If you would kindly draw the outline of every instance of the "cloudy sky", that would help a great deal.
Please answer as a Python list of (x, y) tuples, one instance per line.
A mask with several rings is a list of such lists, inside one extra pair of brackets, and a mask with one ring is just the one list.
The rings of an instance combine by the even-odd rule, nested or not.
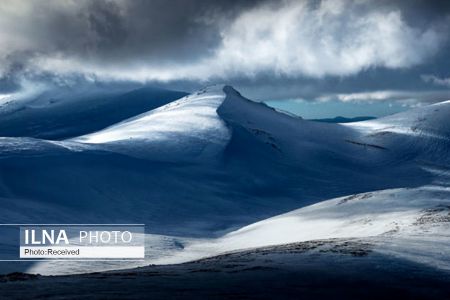
[(411, 104), (427, 103), (450, 99), (450, 2), (417, 0), (392, 1), (338, 0), (306, 1), (163, 0), (44, 0), (40, 1), (1, 0), (0, 7), (0, 95), (22, 92), (31, 85), (70, 84), (81, 81), (107, 83), (133, 82), (189, 90), (212, 83), (230, 83), (250, 97), (262, 100), (367, 102), (394, 101)]

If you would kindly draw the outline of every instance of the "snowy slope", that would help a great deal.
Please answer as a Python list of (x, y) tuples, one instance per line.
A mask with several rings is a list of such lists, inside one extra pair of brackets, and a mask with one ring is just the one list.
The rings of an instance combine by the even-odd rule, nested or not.
[(157, 161), (159, 157), (166, 159), (183, 160), (197, 156), (205, 156), (217, 154), (224, 148), (230, 137), (230, 133), (222, 120), (218, 116), (216, 111), (225, 98), (220, 85), (207, 91), (200, 91), (158, 108), (142, 114), (100, 131), (73, 139), (72, 141), (93, 144), (102, 144), (101, 148), (126, 154), (150, 158)]
[(139, 88), (122, 86), (114, 87), (82, 86), (52, 88), (48, 87), (29, 95), (21, 93), (13, 94), (4, 99), (0, 99), (0, 136), (17, 137), (30, 137), (52, 139), (62, 139), (96, 131), (128, 118), (163, 105), (184, 96), (186, 93), (149, 87)]
[(348, 126), (356, 127), (362, 129), (366, 129), (367, 133), (382, 132), (389, 132), (415, 136), (418, 137), (433, 137), (448, 140), (450, 135), (450, 125), (447, 121), (450, 113), (450, 100), (416, 108), (403, 112), (377, 119), (348, 124)]
[[(149, 264), (168, 264), (181, 263), (232, 252), (238, 252), (271, 246), (330, 239), (351, 240), (357, 238), (373, 245), (372, 251), (385, 255), (440, 269), (450, 270), (450, 254), (442, 250), (450, 247), (450, 187), (433, 186), (410, 189), (393, 189), (346, 196), (322, 202), (252, 224), (215, 239), (192, 239), (147, 235), (147, 245), (146, 262), (131, 263), (101, 263), (93, 264), (44, 263), (38, 264), (28, 270), (32, 273), (47, 274), (61, 274), (90, 272), (102, 270), (120, 269)], [(183, 247), (174, 247), (174, 241)]]
[[(279, 112), (263, 104), (247, 100), (231, 87), (218, 85), (199, 91), (174, 102), (142, 114), (100, 131), (72, 139), (72, 141), (97, 145), (102, 149), (132, 155), (143, 156), (153, 160), (159, 160), (159, 156), (175, 158), (201, 156), (202, 152), (219, 153), (231, 144), (233, 139), (245, 134), (244, 140), (250, 138), (262, 143), (271, 148), (270, 155), (282, 156), (292, 162), (304, 163), (305, 155), (310, 156), (314, 153), (325, 156), (332, 156), (336, 160), (348, 160), (348, 154), (354, 162), (359, 160), (361, 155), (369, 155), (361, 160), (383, 162), (399, 159), (396, 155), (406, 151), (416, 151), (418, 155), (428, 151), (440, 154), (448, 149), (450, 127), (445, 120), (450, 113), (450, 102), (444, 102), (378, 119), (347, 124), (327, 124), (305, 121), (300, 118)], [(406, 145), (399, 148), (398, 141), (405, 141)], [(391, 149), (398, 153), (385, 153)], [(417, 144), (412, 150), (409, 144)], [(419, 147), (429, 147), (426, 151)]]
[[(231, 139), (231, 131), (237, 131), (242, 130), (253, 138), (267, 145), (276, 154), (291, 155), (290, 159), (296, 159), (299, 155), (299, 151), (307, 152), (318, 143), (325, 152), (329, 146), (336, 150), (347, 151), (353, 147), (345, 142), (345, 138), (351, 138), (355, 133), (342, 126), (329, 126), (312, 122), (307, 122), (298, 117), (281, 113), (261, 103), (257, 103), (244, 98), (230, 86), (217, 85), (202, 90), (154, 110), (142, 114), (100, 131), (73, 139), (73, 141), (92, 144), (98, 144), (101, 148), (128, 154), (132, 154), (135, 148), (143, 148), (147, 151), (163, 147), (165, 155), (173, 149), (178, 157), (186, 155), (194, 144), (202, 148), (217, 144), (223, 150)], [(157, 154), (150, 152), (147, 157), (157, 160)], [(183, 148), (186, 153), (178, 153), (179, 148)]]
[(403, 155), (409, 159), (414, 159), (426, 161), (430, 163), (441, 165), (450, 165), (450, 124), (448, 121), (450, 114), (450, 101), (445, 101), (431, 105), (417, 108), (404, 112), (399, 113), (379, 119), (353, 123), (345, 124), (345, 126), (358, 130), (362, 135), (360, 141), (367, 144), (373, 144), (385, 147)]
[(347, 196), (329, 200), (246, 226), (217, 239), (192, 244), (185, 248), (183, 252), (177, 254), (170, 258), (165, 257), (152, 263), (177, 263), (214, 255), (231, 251), (316, 240), (332, 239), (367, 238), (374, 238), (378, 243), (377, 251), (393, 254), (420, 261), (426, 256), (433, 266), (450, 270), (450, 254), (442, 253), (442, 249), (450, 247), (450, 187), (426, 186), (418, 189), (397, 189), (372, 192)]
[(208, 131), (219, 130), (219, 134), (222, 129), (216, 113), (217, 108), (222, 104), (225, 96), (221, 90), (224, 87), (218, 86), (207, 91), (200, 91), (192, 95), (187, 96), (171, 103), (121, 122), (101, 131), (74, 139), (77, 141), (88, 143), (109, 143), (124, 140), (131, 138), (140, 139), (157, 139), (162, 138), (169, 139), (168, 133), (174, 132), (190, 134), (193, 130), (200, 135), (202, 130)]
[[(380, 237), (397, 232), (397, 240), (414, 236), (429, 238), (434, 244), (448, 234), (445, 226), (435, 235), (425, 235), (415, 223), (427, 210), (437, 210), (446, 205), (449, 168), (448, 159), (448, 126), (445, 122), (450, 106), (448, 102), (377, 120), (342, 125), (313, 122), (279, 112), (265, 105), (246, 99), (229, 86), (214, 86), (118, 123), (100, 131), (63, 141), (52, 141), (29, 138), (1, 138), (0, 143), (0, 204), (3, 208), (0, 219), (18, 223), (65, 222), (72, 220), (76, 223), (147, 223), (148, 249), (159, 249), (148, 254), (149, 263), (180, 262), (247, 248), (327, 238)], [(45, 273), (63, 273), (69, 270), (99, 270), (128, 267), (130, 265), (60, 265), (56, 264), (38, 264), (30, 270)]]
[[(215, 86), (201, 91), (98, 132), (70, 140), (57, 142), (25, 138), (2, 139), (0, 150), (0, 169), (5, 176), (0, 177), (0, 195), (9, 199), (25, 199), (43, 204), (54, 203), (72, 209), (86, 221), (90, 220), (86, 210), (106, 221), (120, 220), (148, 223), (157, 234), (189, 234), (216, 235), (265, 218), (326, 199), (361, 192), (400, 187), (417, 187), (431, 182), (439, 169), (422, 165), (397, 151), (363, 144), (367, 134), (354, 127), (313, 122), (280, 113), (264, 105), (247, 100), (230, 87)], [(36, 217), (29, 211), (22, 218), (31, 223)], [(66, 219), (52, 214), (51, 221), (57, 222)], [(436, 154), (449, 149), (445, 146), (433, 149)], [(108, 209), (101, 209), (107, 203)]]

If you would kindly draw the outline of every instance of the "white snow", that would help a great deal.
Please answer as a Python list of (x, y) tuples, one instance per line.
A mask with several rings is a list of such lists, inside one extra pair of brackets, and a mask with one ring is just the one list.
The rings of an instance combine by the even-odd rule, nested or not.
[(227, 135), (227, 131), (223, 123), (217, 115), (216, 111), (225, 98), (224, 94), (220, 89), (224, 87), (209, 88), (207, 92), (190, 95), (156, 109), (129, 119), (100, 131), (73, 139), (75, 141), (94, 144), (114, 142), (131, 139), (160, 140), (166, 140), (171, 138), (171, 134), (184, 135), (191, 135), (200, 139), (211, 139), (210, 142), (216, 142), (216, 135)]
[[(447, 219), (450, 205), (449, 171), (450, 101), (375, 120), (345, 124), (327, 124), (307, 121), (278, 112), (261, 104), (246, 100), (229, 87), (215, 86), (198, 92), (100, 131), (65, 141), (47, 141), (24, 138), (1, 138), (0, 143), (0, 155), (47, 154), (54, 150), (90, 155), (93, 150), (119, 153), (146, 161), (183, 162), (213, 162), (200, 167), (177, 165), (177, 170), (166, 171), (167, 165), (154, 167), (145, 174), (129, 169), (124, 172), (139, 188), (125, 190), (113, 185), (123, 175), (116, 169), (112, 172), (100, 170), (106, 181), (93, 181), (81, 186), (85, 191), (93, 191), (92, 206), (98, 201), (134, 213), (131, 217), (151, 216), (160, 222), (172, 216), (177, 221), (214, 227), (216, 219), (228, 221), (226, 234), (218, 238), (173, 237), (168, 235), (152, 234), (147, 235), (147, 260), (141, 265), (177, 263), (244, 249), (320, 239), (343, 238), (361, 238), (378, 240), (376, 251), (413, 260), (444, 269), (450, 268), (450, 254), (441, 254), (437, 248), (450, 246), (450, 223)], [(139, 266), (127, 264), (67, 264), (42, 262), (27, 270), (32, 273), (53, 274), (95, 271)], [(297, 207), (328, 198), (333, 198), (245, 226), (232, 232), (228, 230), (260, 209), (272, 213), (286, 201), (296, 201)], [(264, 192), (280, 193), (289, 190), (288, 196), (263, 197)], [(64, 203), (57, 203), (51, 210), (69, 212)], [(67, 178), (75, 178), (90, 169), (79, 168)], [(227, 163), (216, 158), (227, 151)], [(61, 176), (73, 170), (56, 169)], [(354, 195), (356, 188), (367, 192)], [(238, 141), (238, 153), (231, 152)], [(385, 190), (373, 190), (377, 183)], [(142, 177), (153, 173), (160, 178)], [(225, 215), (233, 209), (235, 216)], [(186, 191), (196, 194), (188, 198)], [(336, 194), (349, 196), (335, 198)], [(186, 174), (193, 178), (187, 182)], [(5, 180), (5, 191), (9, 188)], [(325, 191), (334, 196), (326, 196)]]
[[(317, 240), (341, 238), (365, 238), (377, 243), (374, 251), (429, 265), (437, 268), (450, 270), (450, 252), (441, 250), (450, 247), (450, 188), (431, 185), (413, 189), (392, 189), (359, 194), (328, 200), (246, 226), (216, 239), (191, 239), (172, 237), (159, 237), (152, 235), (147, 236), (147, 248), (146, 261), (134, 264), (135, 267), (151, 264), (176, 264), (226, 253), (268, 246)], [(74, 273), (74, 266), (56, 263), (40, 263), (27, 270), (32, 273), (51, 274), (59, 274)], [(114, 269), (129, 268), (130, 264), (113, 264), (109, 263), (97, 264), (89, 263), (78, 269), (82, 272)], [(184, 245), (184, 249), (176, 249), (170, 244), (162, 244), (160, 239), (167, 240), (177, 240)]]
[[(178, 263), (238, 250), (322, 239), (343, 238), (360, 238), (377, 237), (381, 243), (376, 250), (385, 253), (389, 252), (407, 258), (414, 259), (412, 255), (402, 255), (403, 250), (420, 253), (420, 257), (433, 256), (437, 247), (450, 247), (450, 189), (437, 186), (426, 186), (421, 188), (411, 189), (394, 189), (371, 192), (332, 199), (249, 225), (217, 239), (193, 244), (185, 248), (183, 252), (177, 253), (172, 257), (165, 257), (151, 262), (158, 264)], [(439, 259), (439, 268), (450, 269), (450, 253), (443, 253)], [(435, 238), (439, 239), (439, 244), (429, 246)], [(416, 240), (414, 248), (407, 241)], [(395, 250), (392, 245), (396, 246)]]
[(98, 148), (144, 157), (149, 157), (154, 160), (165, 160), (168, 156), (174, 160), (182, 156), (213, 155), (222, 150), (230, 137), (230, 133), (225, 124), (217, 114), (217, 110), (225, 98), (222, 86), (214, 86), (185, 97), (158, 108), (119, 123), (98, 132), (75, 138), (69, 141), (91, 144), (99, 144)]
[(450, 113), (450, 100), (433, 104), (428, 106), (420, 107), (378, 119), (344, 124), (342, 125), (360, 130), (367, 134), (371, 134), (382, 131), (416, 136), (419, 137), (426, 137), (437, 138), (446, 140), (450, 140), (450, 124), (446, 121)]

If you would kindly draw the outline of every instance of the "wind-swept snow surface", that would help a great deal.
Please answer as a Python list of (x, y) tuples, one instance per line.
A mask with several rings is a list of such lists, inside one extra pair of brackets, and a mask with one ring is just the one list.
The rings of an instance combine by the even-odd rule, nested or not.
[(166, 104), (185, 95), (186, 93), (149, 87), (134, 89), (119, 87), (112, 88), (93, 86), (77, 86), (63, 88), (43, 89), (35, 95), (28, 95), (24, 97), (13, 95), (4, 100), (0, 99), (0, 136), (17, 137), (30, 137), (52, 139), (62, 139), (77, 136), (99, 130), (128, 118)]
[(172, 160), (183, 160), (204, 154), (215, 154), (223, 150), (230, 137), (230, 133), (225, 124), (218, 116), (216, 110), (223, 103), (225, 96), (219, 86), (207, 91), (203, 90), (143, 114), (137, 116), (98, 132), (73, 139), (73, 141), (94, 144), (101, 144), (103, 149), (110, 149), (114, 151), (146, 157), (153, 160), (167, 160), (169, 155)]
[[(423, 254), (423, 262), (441, 268), (447, 268), (447, 256), (437, 260), (437, 248), (447, 243), (448, 231), (446, 213), (450, 168), (449, 155), (449, 129), (447, 119), (450, 115), (450, 103), (446, 102), (375, 120), (346, 124), (334, 124), (314, 122), (279, 112), (263, 104), (246, 99), (230, 86), (213, 86), (98, 131), (62, 141), (52, 141), (25, 137), (0, 139), (0, 220), (10, 223), (146, 223), (148, 259), (144, 264), (181, 262), (241, 249), (330, 238), (363, 238), (377, 239), (376, 248), (392, 253), (408, 253), (402, 249), (412, 249), (410, 258)], [(48, 274), (102, 270), (137, 266), (126, 264), (70, 264), (46, 263), (17, 269)], [(425, 230), (420, 222), (428, 224), (429, 214), (439, 222)], [(422, 240), (427, 240), (430, 246), (422, 247)], [(409, 245), (402, 248), (394, 245)]]
[(393, 150), (410, 159), (423, 160), (437, 164), (450, 164), (450, 123), (448, 122), (450, 114), (450, 101), (446, 101), (423, 107), (416, 108), (411, 110), (386, 117), (374, 120), (345, 124), (347, 126), (355, 129), (363, 133), (361, 140), (365, 143), (379, 145)]

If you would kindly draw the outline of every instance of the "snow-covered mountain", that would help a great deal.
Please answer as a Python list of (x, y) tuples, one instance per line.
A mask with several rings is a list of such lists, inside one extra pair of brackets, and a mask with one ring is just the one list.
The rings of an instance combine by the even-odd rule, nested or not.
[(103, 130), (73, 139), (73, 141), (98, 145), (98, 148), (129, 155), (147, 158), (151, 160), (177, 161), (190, 160), (197, 157), (203, 160), (205, 155), (221, 153), (230, 139), (230, 133), (225, 123), (217, 114), (217, 109), (225, 99), (220, 87), (210, 88), (209, 92), (203, 91), (185, 97), (107, 128)]
[[(230, 87), (216, 86), (196, 93), (100, 131), (65, 141), (53, 141), (25, 138), (3, 138), (0, 151), (2, 174), (0, 194), (5, 200), (24, 199), (44, 205), (59, 204), (62, 213), (43, 217), (52, 222), (83, 217), (83, 223), (91, 220), (143, 222), (149, 225), (155, 233), (191, 235), (193, 231), (202, 236), (231, 230), (255, 221), (323, 200), (355, 193), (388, 188), (419, 186), (430, 182), (432, 175), (417, 164), (401, 157), (402, 153), (377, 145), (365, 144), (365, 134), (353, 127), (305, 121), (299, 118), (280, 113), (262, 104), (245, 99)], [(27, 216), (18, 216), (17, 221), (25, 218), (29, 222), (37, 222), (37, 216), (26, 211)], [(10, 214), (4, 214), (3, 218), (10, 218)]]
[(151, 87), (137, 88), (132, 89), (124, 87), (71, 86), (55, 88), (49, 87), (31, 95), (11, 95), (4, 101), (0, 102), (0, 136), (15, 137), (32, 137), (59, 140), (84, 134), (99, 130), (133, 116), (166, 104), (185, 95), (186, 93)]
[(371, 250), (379, 253), (393, 255), (397, 257), (423, 263), (439, 269), (450, 270), (450, 254), (441, 251), (450, 247), (450, 186), (443, 187), (434, 185), (419, 188), (407, 189), (391, 189), (357, 194), (325, 201), (296, 210), (249, 225), (213, 240), (189, 242), (185, 248), (171, 256), (152, 261), (159, 264), (179, 263), (230, 252), (316, 240), (336, 239), (349, 240), (356, 238), (368, 241), (373, 245)]
[(405, 112), (399, 113), (379, 119), (346, 124), (348, 126), (357, 130), (363, 134), (362, 139), (366, 144), (373, 144), (387, 148), (402, 154), (405, 157), (437, 164), (450, 164), (450, 124), (448, 121), (450, 114), (450, 101), (445, 101), (431, 105), (417, 108)]
[[(242, 249), (328, 238), (378, 238), (380, 249), (387, 251), (389, 241), (419, 237), (418, 246), (426, 239), (434, 245), (426, 249), (405, 244), (442, 268), (447, 268), (446, 257), (436, 260), (437, 247), (446, 245), (448, 229), (447, 222), (450, 127), (446, 121), (450, 115), (450, 101), (375, 120), (344, 124), (320, 123), (281, 113), (263, 104), (247, 100), (230, 86), (213, 86), (100, 130), (62, 141), (55, 141), (24, 137), (0, 138), (0, 198), (2, 208), (0, 218), (1, 223), (47, 223), (51, 222), (100, 223), (134, 222), (147, 224), (148, 263), (163, 263), (181, 262)], [(36, 264), (30, 271), (43, 273), (59, 273), (129, 267), (134, 265)]]

